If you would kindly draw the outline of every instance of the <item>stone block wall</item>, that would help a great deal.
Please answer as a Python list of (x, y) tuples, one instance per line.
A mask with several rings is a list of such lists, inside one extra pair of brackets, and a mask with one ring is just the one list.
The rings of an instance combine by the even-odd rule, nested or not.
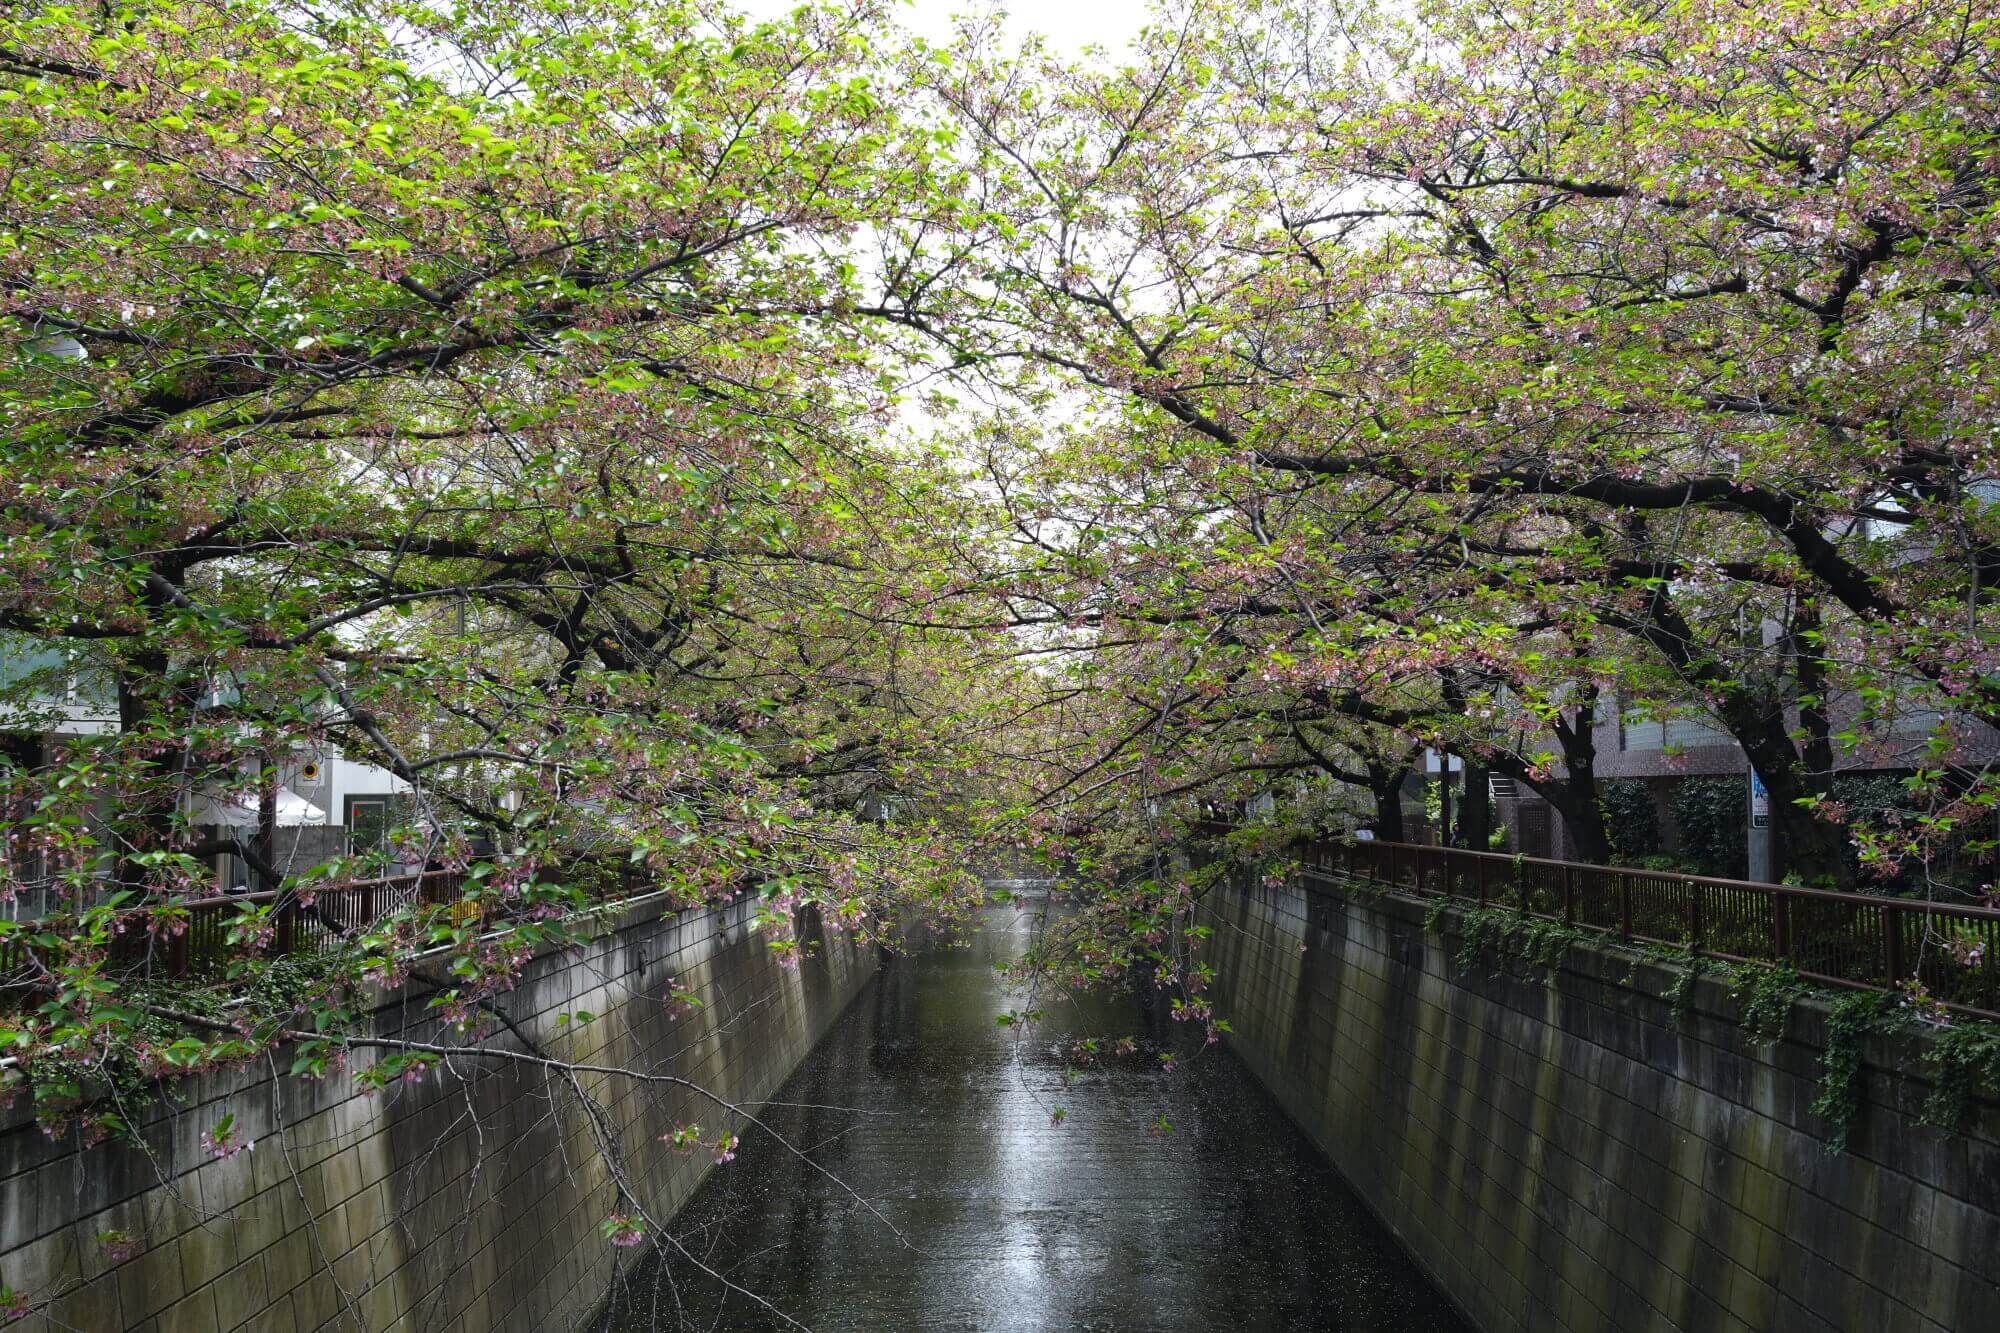
[[(11, 1329), (178, 1330), (540, 1330), (579, 1327), (602, 1305), (618, 1255), (599, 1231), (616, 1200), (601, 1136), (608, 1130), (651, 1214), (668, 1218), (715, 1165), (711, 1153), (675, 1154), (656, 1140), (682, 1122), (701, 1124), (709, 1138), (746, 1124), (691, 1085), (747, 1109), (773, 1092), (876, 969), (876, 950), (803, 924), (816, 947), (803, 965), (787, 970), (749, 929), (746, 907), (662, 917), (659, 904), (633, 906), (582, 951), (537, 957), (501, 1006), (536, 1046), (574, 1061), (648, 1072), (656, 1082), (586, 1072), (583, 1088), (602, 1109), (597, 1130), (561, 1077), (535, 1065), (465, 1061), (370, 1097), (343, 1074), (316, 1081), (291, 1078), (271, 1065), (179, 1080), (175, 1106), (136, 1111), (146, 1148), (48, 1139), (20, 1107), (0, 1119), (0, 1277), (29, 1307)], [(380, 1035), (431, 1036), (420, 989), (384, 996), (374, 1019)], [(198, 1138), (228, 1113), (256, 1147), (219, 1161), (204, 1153)], [(113, 1229), (140, 1239), (139, 1253), (122, 1258), (98, 1240)], [(670, 979), (702, 1001), (692, 1009), (665, 1003)]]
[(1567, 1330), (1851, 1330), (1956, 1333), (2000, 1328), (2000, 1107), (1974, 1101), (1958, 1133), (1919, 1124), (1926, 1096), (1921, 1034), (1869, 1038), (1849, 1152), (1828, 1149), (1829, 1126), (1813, 1113), (1829, 1006), (1811, 999), (1794, 1005), (1781, 1040), (1761, 1044), (1742, 1028), (1739, 1005), (1713, 976), (1696, 979), (1679, 1009), (1669, 997), (1681, 969), (1606, 945), (1570, 945), (1552, 973), (1500, 947), (1461, 970), (1459, 916), (1447, 911), (1427, 930), (1425, 904), (1367, 888), (1316, 879), (1274, 885), (1244, 875), (1207, 898), (1218, 1012), (1233, 1024), (1232, 1044), (1437, 1282), (1485, 1333)]

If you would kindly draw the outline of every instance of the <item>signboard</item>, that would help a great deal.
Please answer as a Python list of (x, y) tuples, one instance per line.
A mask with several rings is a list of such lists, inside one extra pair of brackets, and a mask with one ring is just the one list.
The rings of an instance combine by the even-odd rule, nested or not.
[(1761, 829), (1768, 828), (1770, 821), (1770, 803), (1768, 790), (1754, 767), (1750, 771), (1750, 824), (1752, 828)]
[(1441, 758), (1439, 752), (1433, 748), (1427, 748), (1423, 752), (1420, 762), (1420, 770), (1427, 774), (1434, 774), (1440, 771), (1441, 766), (1451, 773), (1463, 772), (1463, 759), (1455, 753), (1447, 753)]

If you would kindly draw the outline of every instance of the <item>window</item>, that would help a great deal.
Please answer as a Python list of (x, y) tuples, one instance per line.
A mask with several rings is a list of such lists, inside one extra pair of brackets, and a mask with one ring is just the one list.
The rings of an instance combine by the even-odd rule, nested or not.
[(383, 850), (391, 833), (407, 822), (408, 797), (399, 795), (351, 795), (346, 798), (344, 809), (344, 821), (347, 831), (347, 848), (350, 855), (364, 855)]

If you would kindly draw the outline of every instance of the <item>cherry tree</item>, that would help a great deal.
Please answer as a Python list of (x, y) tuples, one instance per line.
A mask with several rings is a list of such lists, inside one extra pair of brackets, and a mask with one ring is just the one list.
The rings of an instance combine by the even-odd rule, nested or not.
[[(0, 433), (0, 632), (61, 654), (107, 683), (118, 725), (8, 772), (8, 891), (39, 889), (48, 912), (0, 924), (9, 964), (5, 1045), (49, 1116), (102, 1120), (89, 1088), (143, 1070), (237, 1062), (289, 1040), (303, 1071), (332, 1069), (356, 1036), (356, 986), (406, 978), (418, 953), (442, 948), (432, 1005), (474, 1053), (525, 958), (590, 928), (592, 907), (630, 883), (669, 891), (670, 908), (754, 899), (772, 947), (790, 955), (795, 914), (815, 908), (829, 926), (890, 939), (912, 917), (958, 919), (978, 897), (954, 820), (983, 658), (958, 635), (887, 623), (889, 609), (923, 602), (973, 518), (952, 477), (891, 427), (910, 364), (867, 307), (865, 225), (925, 210), (938, 138), (895, 113), (878, 6), (828, 3), (764, 24), (681, 3), (450, 6), (195, 1), (14, 9), (0, 24)], [(455, 901), (415, 903), (371, 924), (342, 921), (309, 986), (219, 1026), (194, 1021), (199, 995), (136, 1002), (157, 955), (215, 890), (207, 859), (225, 850), (249, 861), (259, 890), (230, 909), (230, 953), (194, 991), (262, 975), (281, 918), (384, 868), (380, 856), (281, 866), (269, 835), (196, 824), (201, 801), (235, 796), (267, 813), (278, 762), (297, 747), (330, 745), (405, 782), (416, 811), (390, 859), (457, 871)], [(870, 796), (905, 794), (915, 817), (889, 825), (865, 817)], [(44, 681), (10, 686), (10, 717), (31, 719)]]

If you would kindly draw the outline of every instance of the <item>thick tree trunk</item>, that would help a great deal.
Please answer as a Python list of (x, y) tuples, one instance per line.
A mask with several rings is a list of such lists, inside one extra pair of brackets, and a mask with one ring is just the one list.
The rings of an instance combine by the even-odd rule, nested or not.
[(1576, 859), (1584, 864), (1608, 865), (1613, 855), (1613, 849), (1606, 831), (1601, 809), (1593, 796), (1589, 800), (1580, 799), (1573, 788), (1563, 784), (1560, 797), (1556, 790), (1544, 788), (1544, 794), (1563, 817), (1573, 845)]
[[(1541, 795), (1563, 819), (1579, 861), (1592, 864), (1609, 864), (1613, 852), (1597, 795), (1593, 755), (1584, 748), (1570, 750), (1571, 739), (1565, 739), (1570, 774), (1565, 778), (1538, 777), (1519, 756), (1504, 752), (1495, 756), (1493, 768)], [(1581, 745), (1588, 748), (1589, 738), (1585, 734)], [(1569, 729), (1561, 728), (1557, 734), (1564, 735)]]
[(1404, 841), (1406, 836), (1402, 805), (1403, 771), (1372, 762), (1368, 766), (1369, 786), (1376, 805), (1376, 832), (1378, 837), (1387, 841)]
[(1720, 713), (1768, 790), (1774, 856), (1772, 873), (1780, 879), (1791, 873), (1806, 883), (1849, 888), (1853, 879), (1845, 849), (1846, 832), (1798, 804), (1803, 799), (1830, 794), (1831, 766), (1816, 772), (1801, 759), (1775, 691), (1744, 689), (1727, 701)]
[(1557, 716), (1551, 726), (1563, 753), (1566, 775), (1560, 783), (1542, 784), (1539, 788), (1563, 816), (1578, 860), (1595, 865), (1608, 865), (1614, 853), (1605, 823), (1595, 766), (1594, 725), (1599, 691), (1593, 686), (1584, 690), (1571, 718)]
[(1492, 828), (1492, 815), (1488, 769), (1466, 762), (1464, 770), (1465, 785), (1460, 805), (1458, 845), (1477, 851), (1487, 850)]
[(1813, 782), (1795, 770), (1778, 774), (1765, 774), (1765, 783), (1769, 793), (1774, 875), (1782, 880), (1789, 873), (1808, 885), (1852, 889), (1854, 879), (1847, 851), (1847, 834), (1841, 826), (1822, 819), (1796, 801), (1817, 793), (1822, 784)]

